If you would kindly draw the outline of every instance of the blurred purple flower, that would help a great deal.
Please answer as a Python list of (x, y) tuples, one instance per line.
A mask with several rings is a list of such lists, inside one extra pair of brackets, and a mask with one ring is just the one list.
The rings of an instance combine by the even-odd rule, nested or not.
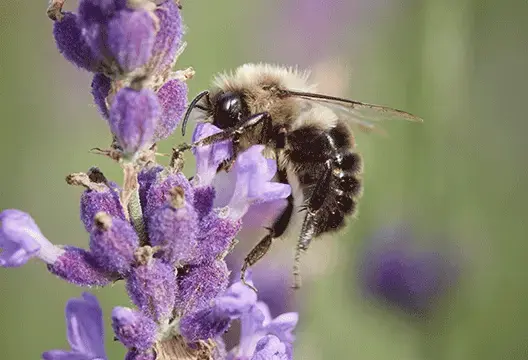
[(359, 273), (360, 281), (366, 293), (399, 308), (412, 315), (425, 316), (433, 310), (438, 299), (445, 294), (447, 289), (455, 284), (458, 279), (457, 267), (452, 256), (446, 252), (439, 249), (418, 249), (413, 233), (407, 228), (401, 227), (382, 229), (367, 241), (366, 248), (360, 255), (360, 266)]
[(95, 296), (85, 292), (82, 299), (72, 299), (67, 302), (65, 313), (66, 311), (67, 336), (71, 349), (70, 351), (62, 350), (54, 350), (48, 351), (42, 354), (43, 360), (106, 360), (106, 355), (104, 345), (104, 329), (102, 315), (102, 310)]

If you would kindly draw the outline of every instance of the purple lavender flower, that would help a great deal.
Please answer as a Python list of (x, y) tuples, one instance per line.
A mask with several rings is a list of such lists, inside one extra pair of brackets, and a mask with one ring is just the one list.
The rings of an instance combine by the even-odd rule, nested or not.
[(163, 168), (159, 167), (155, 167), (155, 168), (144, 171), (139, 174), (139, 181), (141, 181), (140, 196), (142, 204), (144, 217), (146, 218), (147, 222), (152, 214), (162, 206), (166, 205), (171, 199), (171, 192), (174, 188), (179, 187), (183, 190), (185, 201), (192, 204), (194, 200), (194, 193), (190, 183), (182, 173), (176, 173), (167, 169), (162, 172)]
[(125, 154), (133, 154), (146, 147), (150, 147), (153, 142), (153, 138), (160, 115), (160, 106), (157, 98), (153, 91), (148, 89), (144, 89), (137, 91), (130, 88), (123, 88), (116, 94), (109, 112), (109, 120), (111, 129), (113, 133), (117, 138)]
[(142, 351), (148, 350), (155, 342), (158, 330), (157, 325), (153, 320), (142, 313), (129, 308), (117, 307), (112, 310), (112, 326), (117, 337), (127, 348)]
[(184, 264), (190, 262), (197, 246), (196, 238), (198, 219), (195, 211), (191, 204), (186, 202), (184, 193), (182, 187), (176, 187), (171, 190), (171, 198), (166, 204), (161, 206), (152, 213), (148, 221), (149, 227), (149, 234), (152, 245), (162, 247), (162, 256), (165, 261), (171, 264)]
[[(258, 302), (255, 292), (240, 282), (236, 282), (223, 295), (216, 298), (214, 304), (210, 307), (203, 309), (182, 317), (180, 324), (180, 332), (190, 343), (220, 336), (227, 330), (232, 320), (240, 319), (241, 325), (241, 332), (240, 345), (230, 351), (227, 359), (249, 359), (260, 354), (261, 358), (267, 353), (284, 355), (291, 354), (291, 349), (294, 338), (292, 332), (296, 325), (298, 318), (297, 313), (289, 313), (283, 314), (272, 320), (267, 307), (263, 302)], [(267, 335), (273, 335), (281, 345), (276, 344), (275, 340), (269, 339), (262, 342), (257, 351), (257, 345), (261, 339), (266, 338)], [(275, 341), (269, 347), (265, 346), (269, 340)], [(251, 277), (249, 273), (247, 279), (251, 284)]]
[(54, 23), (53, 34), (60, 53), (69, 61), (81, 68), (92, 72), (96, 72), (102, 70), (100, 62), (94, 55), (90, 47), (82, 35), (82, 30), (78, 25), (78, 16), (70, 12), (66, 12), (61, 20)]
[(154, 12), (159, 21), (159, 30), (156, 36), (152, 59), (148, 66), (154, 74), (165, 74), (171, 70), (178, 55), (181, 50), (182, 45), (183, 29), (181, 15), (180, 11), (175, 1), (166, 0), (168, 1), (158, 1), (160, 7)]
[(457, 276), (456, 267), (446, 253), (438, 250), (428, 250), (420, 249), (416, 246), (413, 234), (406, 227), (385, 228), (374, 235), (368, 242), (365, 250), (361, 255), (359, 274), (361, 284), (368, 295), (373, 296), (403, 310), (411, 315), (425, 316), (434, 309), (435, 303), (456, 280)]
[(129, 72), (146, 64), (151, 58), (156, 35), (155, 28), (155, 22), (152, 14), (145, 10), (133, 10), (125, 9), (118, 12), (108, 21), (106, 35), (108, 49), (116, 61), (124, 72)]
[(45, 352), (42, 356), (44, 360), (63, 360), (67, 359), (86, 360), (106, 360), (106, 355), (104, 347), (104, 330), (102, 316), (102, 310), (95, 296), (85, 292), (82, 299), (72, 299), (67, 302), (65, 313), (66, 313), (67, 335), (71, 350), (53, 350)]
[(219, 295), (224, 293), (227, 287), (229, 273), (226, 263), (222, 260), (216, 260), (198, 265), (192, 265), (186, 270), (184, 274), (178, 276), (178, 293), (176, 299), (176, 304), (175, 308), (182, 314), (190, 313), (210, 306), (212, 301)]
[(47, 265), (49, 271), (53, 274), (69, 282), (79, 286), (103, 286), (107, 285), (118, 278), (117, 274), (109, 273), (98, 265), (96, 260), (92, 254), (85, 250), (71, 246), (67, 246), (59, 257), (53, 262)]
[(257, 302), (250, 310), (242, 315), (240, 319), (241, 323), (241, 330), (240, 345), (230, 352), (234, 359), (241, 359), (250, 358), (255, 352), (256, 347), (259, 341), (268, 334), (275, 336), (283, 345), (283, 352), (285, 355), (287, 349), (292, 346), (295, 339), (292, 333), (298, 321), (298, 313), (288, 313), (282, 314), (274, 319), (271, 318), (267, 305), (262, 302)]
[[(262, 215), (267, 218), (277, 216), (285, 205), (284, 200), (292, 193), (289, 185), (271, 181), (277, 170), (276, 164), (274, 160), (264, 158), (261, 154), (265, 146), (260, 145), (253, 146), (238, 156), (232, 170), (228, 173), (215, 174), (220, 164), (231, 156), (231, 145), (227, 142), (221, 142), (212, 145), (200, 147), (193, 150), (197, 159), (197, 183), (202, 186), (212, 184), (215, 189), (217, 195), (214, 202), (215, 207), (227, 206), (229, 210), (229, 217), (236, 220), (241, 218), (249, 211), (251, 207), (260, 208), (263, 213), (254, 212), (253, 217), (257, 218)], [(208, 123), (202, 123), (197, 125), (193, 135), (193, 142), (221, 131), (220, 129)]]
[(24, 265), (30, 258), (37, 257), (47, 263), (54, 263), (65, 251), (50, 243), (42, 234), (40, 230), (30, 215), (18, 210), (11, 209), (0, 212), (0, 267), (18, 267)]
[(139, 240), (137, 234), (129, 222), (117, 218), (113, 218), (104, 212), (101, 212), (95, 215), (95, 225), (90, 234), (90, 250), (93, 255), (95, 260), (100, 267), (110, 272), (116, 272), (124, 276), (129, 270), (134, 261), (134, 253), (139, 245)]
[(162, 110), (160, 119), (153, 138), (154, 141), (158, 141), (166, 138), (170, 136), (176, 128), (186, 109), (187, 103), (187, 91), (188, 91), (186, 83), (177, 79), (172, 79), (168, 81), (158, 90), (157, 95)]
[(120, 189), (113, 183), (99, 183), (93, 185), (82, 194), (80, 202), (80, 217), (88, 233), (92, 230), (94, 223), (95, 215), (100, 212), (104, 212), (113, 217), (125, 220), (125, 216), (122, 205), (120, 201), (119, 194)]
[(136, 306), (153, 319), (159, 323), (163, 323), (171, 317), (173, 308), (175, 303), (175, 298), (177, 290), (176, 277), (174, 268), (158, 259), (151, 259), (150, 261), (134, 268), (127, 279), (126, 285), (129, 296)]

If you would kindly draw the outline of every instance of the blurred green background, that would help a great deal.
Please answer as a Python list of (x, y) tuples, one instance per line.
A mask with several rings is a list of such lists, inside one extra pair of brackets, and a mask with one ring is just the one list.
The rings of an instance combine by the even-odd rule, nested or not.
[[(193, 66), (198, 73), (190, 83), (190, 96), (207, 86), (212, 74), (251, 61), (288, 62), (311, 66), (326, 57), (347, 65), (350, 80), (341, 91), (348, 97), (403, 108), (424, 117), (424, 124), (396, 123), (385, 124), (389, 137), (358, 134), (358, 147), (365, 158), (365, 191), (358, 220), (339, 238), (314, 247), (306, 262), (331, 264), (297, 294), (301, 316), (296, 347), (296, 359), (528, 359), (528, 321), (527, 230), (528, 177), (526, 159), (528, 59), (528, 2), (524, 0), (373, 0), (326, 1), (328, 6), (342, 6), (329, 20), (324, 40), (315, 38), (320, 29), (309, 20), (290, 11), (295, 1), (265, 1), (224, 0), (220, 1), (183, 1), (188, 47), (178, 66)], [(109, 145), (109, 135), (104, 122), (99, 117), (89, 95), (90, 75), (75, 69), (58, 54), (51, 35), (52, 24), (45, 15), (46, 1), (1, 1), (0, 12), (0, 208), (20, 208), (30, 213), (51, 241), (86, 246), (88, 239), (78, 218), (79, 189), (65, 185), (64, 175), (98, 165), (109, 177), (120, 179), (119, 169), (107, 159), (87, 153), (90, 148)], [(461, 254), (463, 261), (460, 282), (431, 319), (418, 324), (365, 300), (357, 288), (354, 266), (355, 255), (363, 239), (381, 226), (410, 219), (420, 232), (438, 234)], [(40, 263), (32, 262), (19, 269), (2, 269), (0, 277), (0, 359), (38, 359), (43, 350), (67, 347), (63, 314), (64, 303), (83, 290), (51, 277)], [(314, 47), (314, 54), (286, 54), (288, 25), (303, 29), (308, 50), (312, 38), (323, 45)], [(121, 283), (95, 292), (108, 316), (112, 306), (129, 304)], [(122, 359), (125, 350), (106, 332), (109, 359)], [(163, 152), (183, 140), (177, 135), (160, 145)], [(326, 245), (337, 248), (336, 252), (321, 252)], [(71, 0), (65, 8), (74, 9), (77, 3)]]

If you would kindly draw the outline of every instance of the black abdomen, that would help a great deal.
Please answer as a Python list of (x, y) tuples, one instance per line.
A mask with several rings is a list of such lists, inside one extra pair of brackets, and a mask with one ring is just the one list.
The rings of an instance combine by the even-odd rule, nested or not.
[(306, 126), (298, 129), (288, 134), (286, 154), (296, 172), (303, 191), (305, 203), (319, 206), (315, 219), (315, 236), (328, 232), (337, 230), (344, 226), (346, 217), (353, 215), (357, 207), (357, 203), (361, 190), (361, 156), (353, 151), (353, 138), (347, 127), (339, 123), (336, 127), (326, 131), (313, 126)]

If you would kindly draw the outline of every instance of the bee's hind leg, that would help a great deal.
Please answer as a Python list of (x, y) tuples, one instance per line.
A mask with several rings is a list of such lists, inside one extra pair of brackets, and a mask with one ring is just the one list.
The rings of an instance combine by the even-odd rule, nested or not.
[(300, 262), (301, 254), (307, 250), (312, 240), (316, 234), (318, 224), (317, 220), (317, 216), (326, 198), (331, 179), (333, 165), (330, 159), (325, 164), (325, 171), (316, 184), (313, 189), (311, 195), (307, 200), (304, 208), (306, 212), (305, 218), (302, 225), (301, 232), (297, 245), (294, 260), (293, 272), (294, 280), (293, 288), (297, 289), (301, 287)]
[(254, 286), (246, 281), (246, 272), (247, 268), (253, 265), (261, 259), (269, 250), (271, 246), (273, 239), (273, 233), (270, 229), (270, 231), (249, 253), (244, 260), (244, 263), (241, 269), (241, 282), (245, 285), (249, 287), (256, 292), (258, 291)]

